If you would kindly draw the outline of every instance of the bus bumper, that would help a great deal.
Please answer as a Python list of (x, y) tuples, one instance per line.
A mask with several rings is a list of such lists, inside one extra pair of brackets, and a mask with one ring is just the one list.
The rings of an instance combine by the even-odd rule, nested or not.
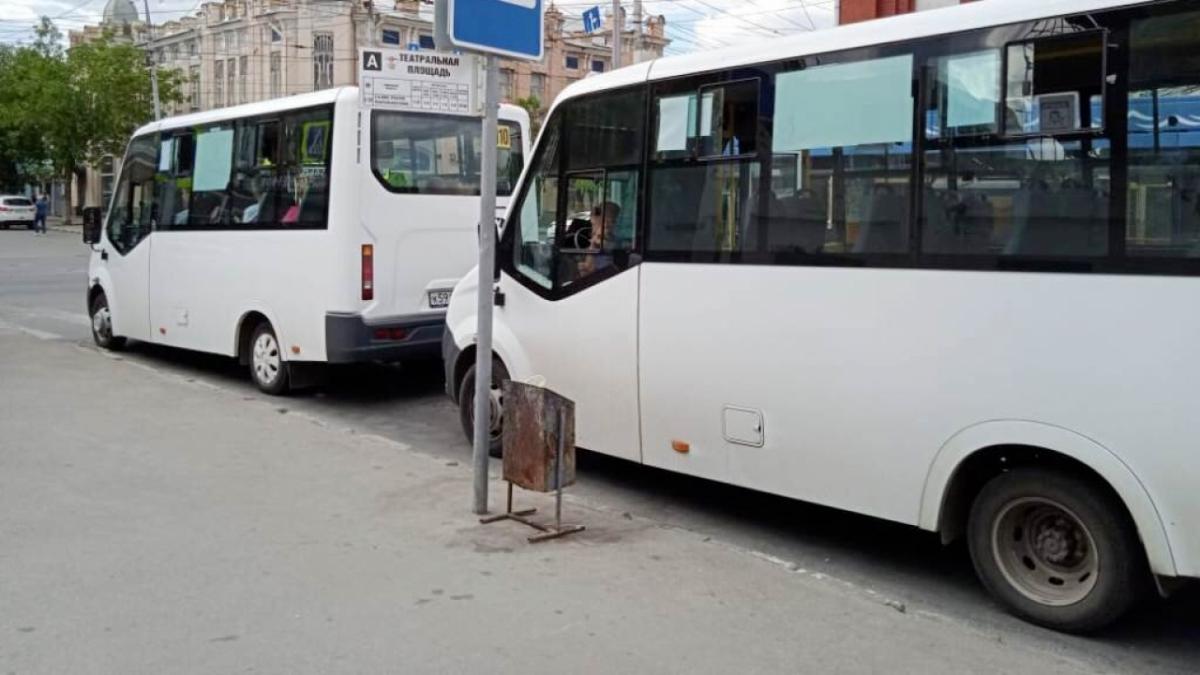
[(445, 330), (445, 313), (373, 318), (369, 320), (358, 314), (327, 313), (325, 322), (326, 354), (328, 363), (337, 364), (377, 361), (393, 361), (415, 358), (436, 357), (439, 353), (442, 337)]

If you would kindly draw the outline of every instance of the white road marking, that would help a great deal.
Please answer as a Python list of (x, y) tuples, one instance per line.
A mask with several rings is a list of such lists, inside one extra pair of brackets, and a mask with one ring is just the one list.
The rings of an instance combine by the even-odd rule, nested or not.
[(0, 328), (4, 328), (17, 331), (46, 341), (53, 340), (62, 340), (66, 338), (58, 334), (40, 330), (29, 327), (16, 324), (0, 319)]
[(90, 319), (83, 311), (73, 312), (49, 308), (34, 308), (15, 305), (2, 305), (0, 311), (10, 314), (17, 314), (26, 318), (36, 318), (49, 319), (74, 325), (90, 327)]

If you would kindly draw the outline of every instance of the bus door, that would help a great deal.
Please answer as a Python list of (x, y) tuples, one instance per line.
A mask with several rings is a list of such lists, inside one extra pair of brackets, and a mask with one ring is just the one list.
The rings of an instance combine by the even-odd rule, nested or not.
[(646, 261), (642, 266), (639, 306), (639, 351), (644, 463), (690, 474), (739, 484), (735, 466), (740, 454), (759, 453), (764, 441), (763, 380), (777, 377), (782, 364), (762, 349), (762, 327), (778, 320), (763, 295), (766, 289), (744, 273), (751, 267), (731, 264), (757, 235), (762, 169), (757, 157), (760, 80), (752, 70), (727, 81), (701, 77), (655, 85), (651, 107), (654, 122), (647, 184)]
[(499, 287), (505, 303), (496, 310), (496, 332), (509, 331), (520, 354), (508, 356), (513, 379), (544, 376), (546, 386), (576, 401), (576, 442), (580, 447), (633, 460), (641, 460), (637, 379), (637, 319), (638, 269), (636, 265), (635, 223), (639, 209), (640, 120), (643, 97), (639, 91), (599, 100), (582, 99), (568, 104), (544, 133), (536, 166), (525, 182), (521, 200), (510, 212), (503, 239)]
[(100, 264), (111, 286), (108, 301), (111, 308), (114, 334), (144, 340), (149, 338), (149, 276), (151, 243), (148, 237), (153, 228), (156, 217), (153, 198), (157, 139), (153, 136), (134, 138), (130, 145), (107, 222), (104, 240), (100, 248)]

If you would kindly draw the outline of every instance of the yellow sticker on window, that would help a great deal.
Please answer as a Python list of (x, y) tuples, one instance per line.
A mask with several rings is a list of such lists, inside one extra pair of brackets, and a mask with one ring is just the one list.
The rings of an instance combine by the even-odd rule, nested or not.
[(512, 145), (511, 136), (511, 129), (506, 126), (498, 126), (498, 133), (497, 148), (506, 150), (511, 149)]

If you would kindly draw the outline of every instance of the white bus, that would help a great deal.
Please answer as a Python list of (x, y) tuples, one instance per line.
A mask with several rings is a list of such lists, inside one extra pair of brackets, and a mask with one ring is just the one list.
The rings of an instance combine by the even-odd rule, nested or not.
[[(362, 109), (357, 88), (342, 88), (160, 120), (138, 130), (131, 140), (103, 229), (84, 236), (93, 244), (87, 299), (96, 343), (105, 348), (119, 348), (126, 338), (232, 356), (247, 364), (258, 388), (280, 394), (306, 376), (305, 364), (397, 359), (438, 352), (450, 290), (478, 258), (481, 122), (474, 118)], [(498, 193), (508, 195), (519, 176), (529, 141), (529, 117), (520, 107), (504, 106), (500, 115)]]
[[(632, 461), (918, 526), (952, 540), (965, 537), (983, 585), (1009, 609), (1034, 622), (1069, 631), (1095, 630), (1120, 616), (1153, 579), (1166, 592), (1181, 578), (1200, 576), (1200, 396), (1200, 316), (1186, 310), (1200, 298), (1200, 107), (1186, 103), (1200, 88), (1200, 2), (1196, 1), (1002, 0), (921, 13), (629, 67), (573, 85), (556, 100), (508, 214), (500, 245), (495, 318), (496, 380), (539, 378), (576, 402), (578, 446)], [(477, 274), (467, 274), (452, 297), (444, 349), (448, 386), (471, 429)]]

